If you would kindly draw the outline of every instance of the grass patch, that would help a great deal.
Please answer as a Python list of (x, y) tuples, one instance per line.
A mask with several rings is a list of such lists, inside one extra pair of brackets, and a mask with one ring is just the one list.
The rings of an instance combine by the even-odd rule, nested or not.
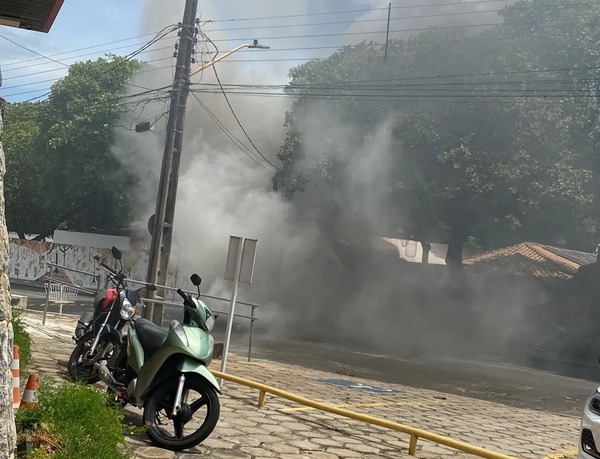
[(20, 370), (22, 373), (26, 369), (31, 357), (32, 350), (30, 337), (21, 318), (22, 311), (16, 308), (12, 310), (12, 324), (14, 335), (14, 345), (19, 346), (20, 360), (19, 362), (20, 366)]
[(31, 448), (29, 452), (20, 453), (18, 457), (30, 459), (75, 459), (84, 458), (107, 459), (123, 459), (128, 457), (124, 451), (123, 416), (122, 410), (109, 407), (110, 397), (94, 388), (77, 383), (65, 382), (43, 382), (39, 391), (39, 407), (22, 409), (17, 412), (16, 420), (19, 444), (30, 443)]

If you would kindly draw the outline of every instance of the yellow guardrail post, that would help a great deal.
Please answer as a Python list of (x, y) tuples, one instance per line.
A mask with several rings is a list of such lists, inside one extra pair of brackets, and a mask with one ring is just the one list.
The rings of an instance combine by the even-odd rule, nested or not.
[(262, 390), (259, 391), (258, 407), (261, 408), (265, 405), (266, 399), (266, 391)]
[(409, 448), (409, 455), (415, 456), (416, 454), (416, 450), (418, 438), (416, 435), (412, 434), (410, 435)]
[(287, 392), (277, 388), (243, 378), (217, 371), (211, 371), (216, 377), (259, 390), (259, 407), (265, 406), (266, 392), (312, 408), (382, 427), (410, 435), (409, 448), (409, 454), (414, 456), (416, 452), (417, 441), (420, 438), (487, 459), (515, 459), (514, 457), (492, 451), (457, 440), (413, 427), (345, 409), (336, 407)]

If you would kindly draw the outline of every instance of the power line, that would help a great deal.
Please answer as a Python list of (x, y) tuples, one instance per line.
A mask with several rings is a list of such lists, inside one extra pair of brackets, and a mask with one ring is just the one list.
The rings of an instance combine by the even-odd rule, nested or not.
[[(58, 53), (48, 55), (47, 57), (54, 57), (61, 56), (75, 52), (96, 48), (102, 46), (110, 45), (148, 36), (155, 35), (159, 34), (163, 29), (161, 30), (118, 40), (106, 42), (90, 46), (75, 49)], [(33, 61), (36, 61), (42, 58), (33, 58), (24, 60), (7, 63), (2, 66), (3, 71), (9, 70), (15, 70), (9, 67)], [(106, 50), (101, 50), (96, 52), (112, 51), (111, 50), (143, 45), (145, 42), (129, 45), (119, 48), (113, 48)], [(94, 53), (89, 53), (85, 55), (96, 54)], [(173, 27), (176, 24), (172, 24)]]
[[(215, 65), (211, 65), (222, 93), (231, 112), (238, 125), (252, 146), (261, 157), (269, 164), (276, 169), (280, 169), (275, 165), (269, 160), (265, 157), (252, 140), (236, 114), (222, 85)], [(218, 48), (208, 36), (201, 32), (203, 37), (207, 40), (213, 45), (218, 55)]]
[[(511, 98), (515, 99), (522, 98), (539, 98), (543, 99), (552, 98), (584, 98), (597, 99), (597, 94), (591, 90), (586, 94), (582, 93), (566, 94), (536, 94), (532, 93), (528, 94), (498, 94), (491, 92), (487, 94), (424, 94), (367, 94), (353, 93), (349, 94), (339, 93), (322, 93), (318, 94), (310, 93), (302, 93), (290, 95), (284, 93), (248, 91), (231, 91), (227, 93), (230, 95), (235, 95), (265, 97), (302, 97), (316, 99), (339, 100), (350, 99), (380, 101), (386, 101), (394, 99), (402, 99), (411, 98), (420, 99), (463, 98)], [(205, 93), (220, 94), (219, 90), (193, 90), (197, 93)]]
[[(517, 71), (502, 71), (462, 74), (442, 75), (406, 77), (400, 77), (392, 79), (357, 80), (348, 83), (385, 82), (398, 81), (433, 80), (451, 78), (463, 78), (479, 76), (486, 77), (505, 75), (533, 74), (540, 73), (569, 72), (596, 71), (600, 70), (600, 66), (591, 66), (587, 67), (548, 68), (538, 69), (532, 69)], [(3, 95), (5, 98), (42, 91), (45, 89), (38, 89)], [(141, 70), (135, 73), (137, 74), (157, 71), (172, 67), (170, 66), (163, 66)], [(339, 84), (345, 82), (333, 82), (331, 83), (319, 83), (323, 85), (327, 84), (332, 85)], [(301, 86), (291, 84), (283, 86), (292, 88)], [(147, 62), (162, 61), (170, 58), (163, 58)], [(239, 60), (235, 62), (253, 62), (255, 61)], [(38, 82), (19, 85), (22, 86), (40, 83)], [(43, 96), (35, 96), (32, 100)], [(230, 60), (222, 62), (231, 62), (236, 60)], [(4, 88), (11, 89), (18, 86)], [(58, 81), (56, 80), (43, 80), (46, 81)], [(482, 84), (487, 82), (481, 82)]]
[[(272, 59), (260, 59), (259, 61), (251, 59), (227, 59), (221, 63), (249, 63), (278, 62), (304, 62), (312, 60), (325, 60), (331, 56), (326, 57), (314, 57), (294, 58)], [(61, 78), (50, 78), (52, 79), (41, 80), (10, 86), (4, 86), (3, 91), (44, 83), (57, 81)], [(511, 51), (516, 52), (529, 52), (552, 51), (559, 49), (555, 47), (547, 48), (516, 48)], [(337, 46), (322, 46), (324, 47), (306, 48), (284, 48), (277, 50), (268, 49), (263, 51), (281, 51), (311, 49), (341, 49)], [(170, 66), (162, 66), (138, 71), (137, 74), (156, 71), (172, 67)], [(475, 54), (470, 50), (455, 52), (443, 52), (444, 56), (467, 54)], [(23, 92), (6, 94), (4, 97), (8, 97), (42, 91), (45, 89), (39, 89)], [(166, 57), (143, 61), (146, 64), (173, 59), (170, 57)], [(370, 56), (350, 56), (346, 57), (342, 57), (342, 59), (368, 59), (373, 58)], [(582, 46), (580, 47), (569, 47), (569, 50), (584, 49), (589, 48)], [(23, 76), (5, 78), (7, 80), (18, 78), (20, 79), (29, 75), (21, 75)], [(171, 49), (171, 46), (155, 49), (155, 51), (167, 49)], [(54, 69), (36, 73), (39, 74), (61, 69)], [(488, 50), (481, 50), (482, 53), (488, 53)], [(578, 70), (575, 67), (571, 70)]]
[[(530, 36), (490, 37), (478, 37), (474, 39), (451, 39), (423, 40), (423, 43), (437, 43), (441, 41), (448, 43), (480, 42), (485, 41), (514, 40), (521, 40), (531, 38), (563, 38), (563, 35), (532, 35)], [(274, 52), (302, 50), (331, 49), (343, 49), (338, 45), (336, 46), (298, 47), (286, 48), (275, 48), (264, 51)], [(327, 58), (320, 56), (314, 57), (291, 58), (271, 59), (261, 59), (260, 62), (297, 62)], [(4, 78), (4, 81), (31, 76), (63, 70), (62, 68), (40, 70), (39, 72), (33, 72)], [(306, 36), (270, 37), (267, 39), (300, 38), (322, 36), (320, 35), (308, 35)], [(230, 59), (222, 63), (247, 62), (258, 62), (251, 59)], [(555, 48), (534, 49), (514, 49), (518, 52), (549, 50), (557, 49)], [(443, 54), (468, 54), (473, 52), (471, 50), (452, 52)], [(169, 46), (155, 49), (152, 51), (158, 51), (172, 48)], [(172, 59), (168, 57), (169, 58), (155, 59), (146, 62), (155, 62), (161, 60)], [(359, 34), (386, 33), (384, 32), (360, 32)], [(215, 41), (234, 41), (235, 39), (212, 40)], [(569, 49), (587, 49), (584, 47), (572, 47)], [(571, 36), (578, 35), (586, 35), (582, 33), (572, 33)], [(343, 34), (326, 34), (329, 36), (345, 35)], [(351, 58), (365, 58), (367, 57), (354, 56)], [(382, 46), (375, 43), (374, 46)], [(86, 56), (82, 54), (80, 57)], [(41, 64), (31, 65), (36, 66)], [(36, 84), (35, 82), (30, 84)]]
[(29, 52), (39, 56), (42, 58), (46, 59), (64, 66), (68, 67), (68, 64), (63, 63), (48, 56), (46, 56), (21, 44), (3, 35), (0, 35), (0, 37), (21, 48), (24, 49)]
[[(291, 24), (282, 24), (262, 26), (226, 28), (206, 30), (206, 33), (229, 31), (258, 30), (297, 27), (307, 27), (352, 24), (358, 24), (376, 22), (388, 22), (387, 17), (379, 19), (356, 19), (340, 21), (322, 22)], [(389, 21), (396, 21), (420, 19), (455, 16), (463, 16), (477, 14), (481, 14), (498, 13), (506, 10), (502, 8), (496, 9), (476, 10), (456, 12), (436, 13), (408, 16), (393, 17)], [(563, 5), (544, 5), (539, 8), (547, 9), (559, 7)], [(511, 21), (510, 24), (525, 23), (529, 23), (529, 21)], [(596, 3), (594, 2), (585, 2), (577, 4), (586, 5)], [(557, 18), (557, 22), (565, 19)], [(387, 7), (382, 9), (387, 12)], [(522, 9), (532, 9), (530, 8), (519, 8)], [(477, 25), (467, 25), (470, 26), (479, 26)]]
[[(558, 18), (554, 19), (543, 19), (539, 21), (505, 22), (481, 24), (471, 24), (442, 27), (437, 27), (433, 30), (439, 30), (453, 28), (476, 27), (487, 27), (495, 25), (502, 25), (528, 23), (538, 23), (544, 21), (550, 21), (554, 22), (574, 20), (579, 18)], [(385, 21), (385, 18), (380, 20), (366, 20), (344, 21), (325, 23), (317, 23), (297, 24), (270, 26), (264, 26), (258, 28), (269, 28), (305, 26), (326, 25), (340, 23), (350, 23), (380, 21)], [(302, 38), (319, 37), (324, 35), (321, 34), (317, 35), (290, 36), (280, 37), (265, 37), (265, 39)], [(442, 15), (469, 14), (497, 11), (503, 10), (481, 10), (479, 11), (457, 13), (439, 13), (433, 16)], [(383, 33), (383, 31), (375, 31), (371, 32), (359, 32), (345, 33), (327, 34), (327, 36), (337, 36), (351, 34), (360, 34)], [(426, 28), (404, 29), (393, 30), (392, 32), (404, 32), (423, 31), (430, 30), (431, 26)], [(397, 20), (432, 16), (432, 15), (424, 15), (422, 16), (414, 16), (403, 18), (393, 18)], [(95, 51), (97, 52), (70, 57), (70, 59), (98, 53), (103, 51)], [(246, 30), (243, 28), (235, 29), (216, 29), (212, 31), (229, 30)], [(19, 69), (39, 65), (39, 64), (30, 65), (17, 68)], [(222, 39), (217, 41), (233, 41), (237, 39)], [(593, 19), (589, 15), (578, 19)], [(547, 8), (561, 6), (559, 5), (546, 5)], [(273, 49), (269, 51), (282, 51), (286, 49)], [(129, 45), (116, 49), (121, 49), (129, 47), (134, 45)], [(57, 61), (61, 66), (66, 64)], [(307, 49), (315, 49), (315, 47), (308, 47)], [(46, 70), (49, 71), (55, 71), (59, 69)], [(17, 69), (9, 69), (9, 71), (13, 71)], [(586, 2), (578, 4), (589, 4)], [(65, 54), (70, 52), (56, 54)], [(245, 40), (251, 38), (243, 38)], [(104, 51), (110, 51), (114, 49)]]
[(239, 139), (224, 126), (200, 99), (196, 94), (192, 93), (192, 97), (196, 100), (209, 116), (227, 137), (249, 158), (255, 163), (261, 167), (267, 170), (267, 167), (256, 159), (251, 155), (251, 150), (246, 147)]
[[(171, 87), (169, 86), (165, 86), (156, 88), (132, 94), (120, 96), (90, 104), (84, 104), (76, 109), (84, 110), (90, 110), (96, 108), (101, 108), (116, 103), (123, 100), (134, 99), (137, 97), (148, 95), (154, 93), (158, 95), (151, 99), (158, 100), (162, 100), (168, 95), (162, 96), (158, 96), (159, 92)], [(31, 121), (44, 119), (45, 115), (36, 116), (27, 118), (23, 116), (32, 109), (25, 111), (15, 118), (6, 117), (4, 121), (6, 125), (12, 122)], [(132, 100), (126, 104), (121, 105), (134, 104), (140, 104), (146, 100)], [(37, 106), (37, 103), (31, 107)]]
[[(138, 49), (122, 57), (128, 60), (144, 52), (151, 46), (162, 39), (167, 35), (175, 30), (176, 28), (165, 32), (157, 38), (145, 43)], [(27, 76), (31, 76), (63, 70), (65, 68), (55, 68), (53, 69), (48, 69), (37, 72), (33, 72), (25, 74), (16, 75), (11, 77), (7, 77), (3, 78), (4, 82), (12, 79), (20, 79)], [(70, 64), (66, 64), (49, 58), (51, 60), (60, 64), (64, 67), (68, 68), (78, 62)], [(44, 64), (36, 64), (31, 66), (21, 67), (24, 68), (33, 67)], [(172, 46), (156, 49), (161, 50), (172, 48)], [(39, 54), (34, 51), (30, 50), (35, 53)], [(78, 57), (84, 57), (84, 55)]]
[[(381, 8), (357, 9), (349, 10), (326, 12), (297, 14), (289, 15), (269, 16), (245, 18), (234, 18), (219, 20), (211, 20), (210, 22), (218, 23), (219, 22), (246, 21), (265, 20), (303, 17), (333, 15), (378, 11), (383, 10), (387, 11), (389, 8)], [(474, 1), (454, 2), (449, 2), (430, 4), (409, 5), (395, 6), (391, 9), (406, 9), (413, 8), (436, 7), (444, 6), (465, 5), (492, 3), (506, 3), (511, 0), (472, 0)]]
[[(123, 57), (124, 60), (129, 60), (138, 55), (142, 52), (146, 50), (155, 43), (173, 31), (177, 30), (178, 26), (170, 25), (165, 27), (156, 33), (155, 37), (136, 50)], [(20, 102), (31, 102), (31, 101), (43, 98), (51, 94), (51, 90), (41, 95), (35, 96), (31, 98)], [(117, 61), (113, 61), (112, 63), (107, 66), (101, 74), (102, 75), (109, 71), (115, 63)], [(34, 92), (39, 92), (37, 91), (31, 91)], [(4, 96), (9, 97), (10, 95)], [(136, 73), (141, 73), (141, 71)]]
[[(155, 34), (154, 32), (91, 46), (76, 49), (46, 56), (36, 52), (14, 42), (12, 42), (46, 59), (65, 65), (64, 63), (52, 59), (52, 57), (59, 56), (72, 53), (77, 51), (96, 48), (101, 46), (128, 41), (136, 38), (143, 37)], [(480, 10), (460, 12), (440, 13), (432, 15), (425, 15), (393, 18), (396, 20), (420, 18), (467, 14), (479, 14), (489, 12), (503, 11), (503, 9), (495, 9), (491, 10)], [(262, 26), (257, 28), (291, 27), (304, 26), (325, 25), (339, 23), (350, 23), (380, 21), (384, 21), (387, 19), (375, 20), (358, 20), (352, 21), (344, 21), (324, 23), (315, 23), (295, 24), (271, 26)], [(347, 12), (387, 10), (387, 8), (375, 8), (377, 9), (350, 10), (326, 13), (320, 13), (284, 16), (278, 16), (264, 17), (259, 19), (273, 19), (283, 17), (296, 17), (317, 16), (333, 14), (339, 14)], [(37, 65), (37, 64), (14, 68), (10, 67), (19, 64), (38, 60), (40, 59), (30, 59), (19, 61), (6, 64), (2, 67), (6, 72)], [(553, 8), (577, 5), (587, 5), (595, 2), (572, 2), (553, 5), (544, 5), (535, 8)], [(431, 6), (466, 5), (488, 2), (475, 1), (473, 2), (459, 2), (439, 4), (428, 4)], [(92, 53), (87, 53), (82, 55), (68, 57), (70, 59), (117, 49), (122, 49), (137, 45), (136, 43), (118, 48), (113, 48), (105, 50), (99, 50)], [(413, 5), (411, 6), (402, 6), (392, 7), (395, 9), (425, 7), (429, 5)], [(230, 30), (245, 30), (251, 28), (235, 28), (231, 29), (215, 29), (211, 31)], [(470, 27), (489, 26), (490, 24), (457, 26), (458, 27)], [(532, 9), (532, 7), (523, 7), (519, 8), (514, 6), (511, 8), (524, 9)], [(509, 0), (493, 0), (490, 2), (504, 2)], [(209, 22), (224, 22), (219, 20)], [(271, 37), (267, 39), (274, 39), (277, 37)]]
[[(434, 31), (457, 29), (475, 28), (482, 27), (489, 27), (516, 24), (540, 24), (543, 20), (538, 21), (501, 22), (474, 24), (468, 24), (449, 26), (411, 28), (390, 30), (390, 33), (402, 33), (413, 32)], [(277, 40), (301, 38), (303, 39), (310, 38), (337, 37), (346, 36), (369, 35), (379, 35), (386, 34), (386, 30), (378, 30), (374, 31), (344, 32), (315, 34), (291, 35), (261, 37), (262, 40)], [(255, 37), (243, 37), (241, 38), (226, 38), (212, 40), (216, 42), (247, 41), (255, 39)], [(598, 19), (598, 17), (587, 17), (583, 18), (572, 18), (554, 21), (554, 22), (569, 21), (575, 19)], [(587, 33), (579, 33), (573, 35), (587, 35)], [(522, 39), (526, 37), (516, 37), (514, 38)]]

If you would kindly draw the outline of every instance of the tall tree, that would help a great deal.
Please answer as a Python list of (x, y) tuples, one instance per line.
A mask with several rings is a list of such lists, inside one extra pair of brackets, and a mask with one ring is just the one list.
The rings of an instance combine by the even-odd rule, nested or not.
[(40, 121), (42, 114), (42, 104), (23, 103), (7, 105), (5, 118), (10, 127), (3, 135), (6, 157), (5, 198), (7, 226), (13, 231), (19, 233), (24, 239), (24, 233), (39, 227), (45, 213), (46, 201), (44, 195), (44, 186), (45, 166), (39, 143), (40, 137)]
[(47, 235), (57, 228), (83, 231), (119, 227), (129, 222), (128, 192), (134, 184), (132, 175), (122, 168), (111, 151), (115, 138), (115, 129), (121, 116), (127, 109), (126, 104), (127, 82), (140, 63), (119, 57), (76, 63), (70, 67), (68, 75), (54, 84), (49, 99), (36, 105), (13, 104), (8, 107), (7, 114), (10, 132), (6, 147), (9, 161), (7, 197), (9, 226), (16, 231)]
[[(391, 184), (379, 184), (389, 190), (382, 215), (395, 217), (399, 225), (422, 240), (441, 239), (449, 242), (448, 264), (461, 265), (463, 245), (470, 240), (488, 248), (523, 238), (552, 243), (563, 237), (573, 246), (584, 246), (597, 236), (597, 217), (592, 207), (598, 187), (598, 104), (589, 92), (597, 89), (582, 68), (596, 68), (600, 64), (597, 51), (598, 4), (578, 4), (577, 8), (564, 8), (560, 1), (521, 0), (501, 12), (505, 23), (475, 35), (461, 31), (430, 30), (406, 40), (391, 41), (388, 61), (384, 64), (378, 44), (368, 43), (343, 48), (324, 61), (312, 61), (291, 70), (288, 91), (295, 101), (286, 118), (287, 137), (278, 154), (284, 166), (273, 178), (274, 188), (290, 197), (305, 189), (320, 188), (327, 200), (349, 179), (348, 166), (352, 145), (359, 145), (386, 122), (393, 126), (390, 172)], [(331, 133), (327, 119), (335, 118), (347, 129)], [(352, 139), (339, 149), (341, 135)], [(573, 41), (574, 26), (582, 36)], [(573, 53), (563, 52), (567, 48), (582, 48)], [(555, 37), (548, 50), (548, 36)], [(545, 73), (535, 69), (557, 69)]]

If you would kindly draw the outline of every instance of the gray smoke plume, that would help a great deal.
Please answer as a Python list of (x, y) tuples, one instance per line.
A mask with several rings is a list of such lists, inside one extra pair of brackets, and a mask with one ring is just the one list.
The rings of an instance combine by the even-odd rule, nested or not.
[[(260, 303), (259, 320), (265, 335), (328, 340), (359, 344), (405, 354), (464, 355), (476, 356), (491, 350), (502, 350), (524, 319), (523, 304), (530, 298), (543, 298), (540, 292), (527, 287), (504, 286), (509, 296), (488, 297), (484, 288), (468, 301), (453, 296), (458, 288), (445, 267), (409, 267), (399, 261), (396, 248), (367, 242), (362, 251), (350, 250), (340, 240), (340, 234), (349, 241), (377, 241), (393, 224), (380, 206), (387, 186), (392, 137), (390, 124), (385, 122), (368, 138), (359, 138), (336, 115), (320, 107), (309, 110), (302, 134), (313, 143), (306, 148), (304, 161), (310, 166), (318, 160), (312, 153), (323, 151), (323, 141), (343, 153), (347, 173), (340, 189), (324, 203), (320, 187), (310, 187), (290, 203), (272, 190), (273, 169), (255, 153), (262, 168), (235, 147), (193, 97), (189, 97), (172, 257), (184, 276), (195, 270), (205, 279), (205, 292), (228, 297), (231, 285), (223, 279), (229, 235), (250, 237), (259, 239), (254, 285), (242, 287), (238, 299)], [(370, 38), (362, 35), (333, 35), (329, 37), (309, 37), (321, 33), (354, 33), (369, 28), (369, 20), (387, 16), (387, 1), (367, 3), (380, 10), (347, 14), (348, 23), (328, 26), (308, 25), (294, 27), (299, 23), (335, 22), (338, 16), (308, 16), (304, 18), (295, 15), (365, 8), (365, 3), (341, 1), (319, 2), (236, 1), (228, 2), (201, 2), (201, 20), (253, 17), (293, 16), (253, 22), (254, 29), (238, 30), (249, 25), (244, 22), (214, 22), (202, 27), (222, 52), (255, 38), (272, 47), (273, 51), (245, 50), (216, 65), (222, 84), (287, 84), (286, 71), (300, 62), (287, 60), (328, 56), (337, 46)], [(145, 219), (153, 213), (164, 138), (164, 117), (150, 134), (123, 133), (115, 151), (125, 165), (145, 180), (135, 198)], [(284, 138), (284, 116), (290, 102), (282, 97), (246, 97), (229, 95), (234, 110), (260, 151), (276, 165), (275, 155)], [(184, 0), (170, 1), (146, 0), (142, 33), (158, 30), (180, 20)], [(150, 88), (166, 86), (172, 81), (172, 68), (158, 69), (170, 63), (171, 49), (153, 53), (152, 60), (165, 58), (137, 76), (133, 84)], [(252, 150), (233, 117), (224, 97), (217, 92), (196, 94), (219, 121)], [(405, 22), (412, 26), (457, 24), (461, 16), (441, 16), (452, 11), (443, 6), (394, 10), (393, 16), (433, 16)], [(470, 22), (496, 22), (497, 11), (466, 16)], [(164, 103), (152, 103), (145, 109), (143, 117), (150, 119), (164, 112)], [(218, 86), (214, 73), (209, 69), (191, 81)], [(310, 129), (317, 123), (331, 134), (325, 140)], [(199, 59), (211, 59), (201, 52), (214, 51), (209, 45), (198, 47)], [(393, 6), (409, 5), (411, 0), (403, 0)], [(322, 47), (331, 43), (333, 49), (306, 49)], [(459, 11), (483, 6), (467, 5)], [(499, 283), (496, 278), (481, 284)], [(274, 29), (260, 28), (274, 25), (282, 27)], [(502, 7), (501, 1), (488, 9)], [(385, 31), (385, 21), (378, 26)], [(381, 41), (381, 34), (371, 38)]]

